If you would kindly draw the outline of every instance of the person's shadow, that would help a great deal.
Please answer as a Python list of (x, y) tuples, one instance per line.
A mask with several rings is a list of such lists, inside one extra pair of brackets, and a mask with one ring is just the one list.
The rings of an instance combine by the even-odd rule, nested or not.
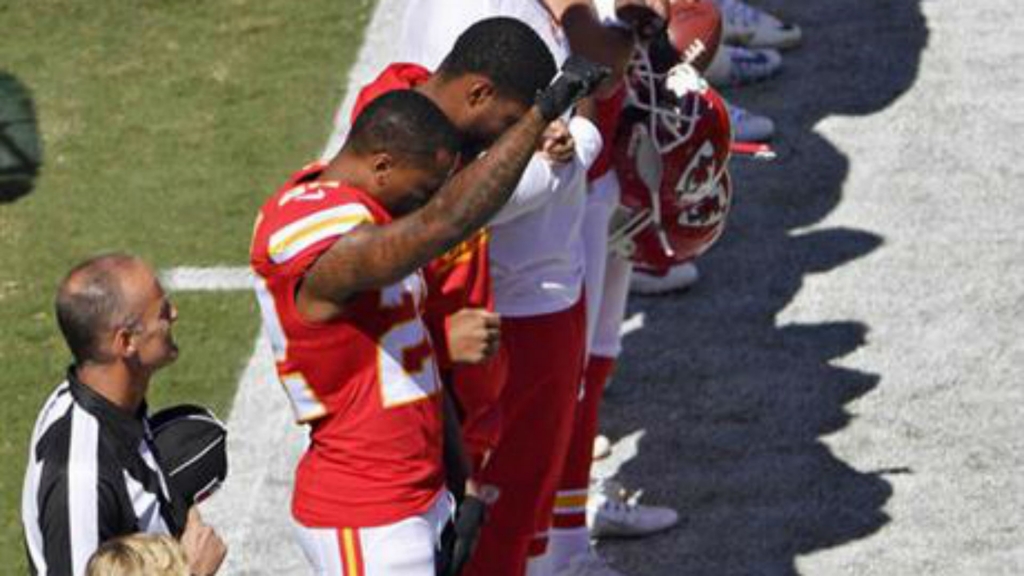
[(846, 427), (851, 417), (845, 405), (886, 382), (880, 376), (840, 367), (836, 361), (865, 345), (870, 327), (854, 318), (818, 324), (789, 324), (778, 317), (801, 288), (806, 275), (827, 272), (884, 246), (884, 238), (865, 230), (817, 227), (811, 232), (798, 231), (821, 221), (841, 202), (851, 160), (813, 130), (818, 121), (832, 115), (867, 115), (884, 109), (913, 85), (928, 32), (917, 0), (847, 0), (801, 3), (765, 0), (759, 4), (800, 22), (805, 32), (804, 47), (786, 54), (784, 74), (770, 83), (726, 95), (776, 119), (781, 157), (773, 166), (733, 161), (736, 202), (724, 239), (700, 263), (703, 279), (688, 295), (631, 299), (629, 314), (644, 313), (645, 327), (629, 335), (602, 413), (602, 429), (614, 438), (644, 428), (638, 456), (619, 473), (625, 484), (645, 488), (645, 501), (670, 505), (682, 512), (680, 527), (637, 544), (609, 542), (601, 547), (625, 573), (647, 575), (797, 574), (795, 557), (872, 535), (890, 520), (883, 508), (893, 491), (883, 475), (912, 470), (859, 471), (833, 454), (820, 438)]
[(29, 91), (19, 79), (10, 73), (0, 70), (0, 204), (12, 202), (28, 194), (33, 189), (42, 161), (41, 143), (33, 100)]

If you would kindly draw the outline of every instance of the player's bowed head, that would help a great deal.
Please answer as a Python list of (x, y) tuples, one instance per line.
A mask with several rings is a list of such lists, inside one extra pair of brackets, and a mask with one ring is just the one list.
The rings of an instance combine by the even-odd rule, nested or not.
[(506, 17), (493, 17), (475, 23), (461, 34), (431, 79), (421, 90), (440, 106), (462, 136), (464, 148), (471, 157), (489, 146), (531, 108), (537, 94), (549, 84), (557, 72), (556, 64), (544, 42), (531, 27), (518, 20)]
[(362, 225), (338, 239), (307, 271), (297, 294), (298, 311), (310, 321), (329, 321), (339, 316), (352, 296), (364, 291), (382, 288), (403, 279), (475, 233), (507, 202), (549, 123), (581, 99), (593, 93), (608, 74), (607, 68), (574, 56), (567, 59), (558, 78), (536, 96), (535, 103), (484, 154), (448, 179), (455, 161), (456, 129), (430, 99), (413, 91), (398, 91), (382, 96), (369, 105), (357, 119), (345, 145), (321, 175), (324, 180), (335, 180), (373, 195), (398, 218), (384, 225)]
[(397, 218), (424, 206), (450, 175), (457, 159), (461, 143), (456, 129), (443, 112), (426, 97), (410, 90), (402, 90), (385, 94), (373, 102), (356, 118), (349, 136), (341, 151), (324, 172), (324, 179), (345, 181), (375, 197), (388, 212)]

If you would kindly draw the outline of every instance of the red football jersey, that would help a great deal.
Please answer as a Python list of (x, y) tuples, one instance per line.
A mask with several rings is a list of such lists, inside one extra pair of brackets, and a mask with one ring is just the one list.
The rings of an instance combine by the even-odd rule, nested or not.
[[(442, 368), (448, 368), (451, 363), (447, 352), (446, 321), (447, 317), (463, 308), (479, 308), (494, 309), (493, 292), (489, 270), (488, 254), (489, 250), (488, 235), (484, 229), (427, 266), (425, 271), (429, 287), (426, 320), (430, 332), (433, 337), (438, 361)], [(356, 118), (368, 104), (381, 95), (394, 90), (411, 89), (427, 81), (431, 75), (430, 71), (420, 65), (408, 63), (395, 63), (387, 67), (373, 82), (362, 88), (353, 107), (350, 120), (354, 122)]]
[[(596, 122), (604, 143), (614, 142), (619, 128), (622, 110), (626, 102), (627, 92), (626, 84), (622, 82), (614, 93), (605, 98), (596, 100), (597, 115)], [(588, 181), (593, 182), (599, 179), (612, 169), (612, 154), (614, 146), (606, 144), (588, 172)]]
[(294, 517), (307, 526), (362, 527), (389, 524), (427, 510), (444, 485), (441, 388), (431, 343), (422, 318), (427, 289), (423, 274), (419, 271), (393, 285), (355, 295), (339, 319), (323, 324), (307, 322), (296, 310), (295, 293), (306, 271), (337, 239), (359, 225), (384, 225), (393, 219), (369, 194), (336, 182), (318, 181), (323, 164), (312, 164), (297, 173), (263, 205), (255, 227), (250, 262), (257, 276), (257, 295), (275, 357), (278, 375), (290, 399), (298, 421), (311, 424), (311, 444), (298, 466), (292, 505)]

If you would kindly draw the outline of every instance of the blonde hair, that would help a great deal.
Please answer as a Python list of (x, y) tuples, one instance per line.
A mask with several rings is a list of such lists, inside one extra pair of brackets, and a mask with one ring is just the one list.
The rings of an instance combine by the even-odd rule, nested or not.
[(87, 566), (86, 576), (189, 576), (187, 562), (180, 544), (170, 536), (150, 534), (133, 534), (105, 541), (93, 554)]

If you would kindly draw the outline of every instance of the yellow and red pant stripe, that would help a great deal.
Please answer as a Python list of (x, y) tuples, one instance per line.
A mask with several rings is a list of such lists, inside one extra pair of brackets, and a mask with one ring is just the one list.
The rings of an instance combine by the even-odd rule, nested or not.
[(360, 540), (358, 530), (351, 528), (343, 528), (338, 530), (339, 540), (339, 547), (341, 552), (344, 576), (364, 576), (365, 574)]
[(553, 524), (554, 528), (574, 528), (586, 525), (586, 508), (588, 493), (586, 488), (571, 490), (562, 490), (557, 493), (554, 507)]

